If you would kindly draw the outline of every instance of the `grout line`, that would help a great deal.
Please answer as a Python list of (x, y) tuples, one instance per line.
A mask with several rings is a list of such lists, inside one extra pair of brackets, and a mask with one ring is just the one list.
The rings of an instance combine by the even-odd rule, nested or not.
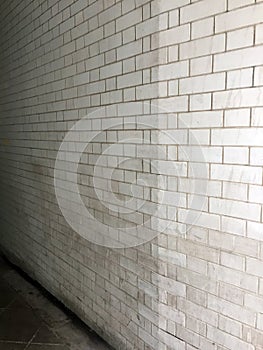
[(30, 341), (28, 343), (24, 349), (24, 350), (28, 349), (28, 348), (31, 344), (38, 333), (42, 326), (43, 325), (41, 325), (32, 337)]
[(18, 341), (6, 340), (0, 340), (0, 344), (6, 344), (4, 343), (11, 344), (9, 343), (14, 344), (22, 344), (23, 346), (23, 344), (27, 345), (27, 343), (22, 341)]

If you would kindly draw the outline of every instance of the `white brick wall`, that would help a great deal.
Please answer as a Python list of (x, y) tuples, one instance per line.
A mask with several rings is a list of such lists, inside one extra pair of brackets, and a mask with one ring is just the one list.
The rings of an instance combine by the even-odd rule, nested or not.
[[(5, 0), (0, 3), (1, 80), (0, 93), (0, 181), (2, 200), (0, 208), (1, 236), (0, 241), (1, 249), (83, 319), (117, 349), (155, 350), (261, 350), (263, 342), (263, 180), (262, 176), (263, 156), (263, 4), (261, 0), (53, 0), (12, 2)], [(94, 130), (121, 125), (121, 130), (108, 130), (89, 146), (79, 167), (80, 187), (84, 200), (98, 219), (107, 223), (140, 224), (153, 215), (154, 207), (163, 199), (155, 229), (170, 225), (159, 237), (136, 248), (110, 249), (91, 243), (74, 233), (61, 214), (54, 192), (54, 164), (60, 144), (68, 130), (81, 118), (101, 106), (107, 107), (107, 116), (101, 121), (94, 115), (88, 126)], [(137, 139), (131, 144), (120, 143), (110, 156), (101, 156), (100, 178), (96, 187), (106, 204), (113, 205), (107, 189), (111, 169), (116, 166), (116, 155), (123, 165), (113, 173), (112, 187), (121, 199), (129, 197), (132, 183), (136, 201), (146, 200), (142, 211), (136, 211), (124, 218), (113, 212), (108, 212), (95, 195), (92, 186), (92, 169), (100, 154), (112, 143), (120, 142), (128, 136)], [(140, 130), (139, 122), (153, 122), (158, 130)], [(158, 141), (159, 148), (153, 151), (151, 142)], [(134, 209), (134, 202), (127, 202), (126, 207)], [(149, 181), (149, 186), (144, 186), (138, 180)], [(151, 231), (147, 222), (145, 232)], [(86, 141), (84, 132), (80, 141)]]

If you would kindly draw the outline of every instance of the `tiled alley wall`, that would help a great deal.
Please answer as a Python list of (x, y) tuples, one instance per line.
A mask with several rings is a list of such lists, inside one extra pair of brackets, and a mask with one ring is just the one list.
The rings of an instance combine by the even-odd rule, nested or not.
[[(259, 0), (40, 0), (2, 0), (0, 6), (1, 49), (0, 54), (0, 185), (1, 195), (0, 218), (1, 227), (0, 244), (3, 251), (78, 315), (117, 349), (155, 350), (263, 350), (263, 191), (262, 182), (263, 150), (263, 2)], [(161, 233), (158, 237), (137, 247), (114, 249), (95, 244), (74, 231), (63, 216), (55, 194), (54, 181), (55, 160), (62, 140), (75, 123), (101, 106), (107, 107), (107, 118), (98, 121), (95, 116), (88, 125), (96, 132), (108, 127), (108, 132), (90, 143), (79, 167), (79, 179), (83, 200), (95, 218), (109, 227), (141, 225), (148, 233), (150, 217), (154, 216), (153, 205), (157, 207), (161, 196), (162, 206), (158, 212), (157, 229)], [(122, 200), (131, 196), (129, 189), (133, 183), (133, 194), (137, 200), (133, 214), (125, 215), (105, 207), (107, 200), (107, 171), (97, 183), (97, 198), (92, 190), (92, 169), (105, 147), (118, 141), (122, 146), (115, 151), (123, 165), (116, 168), (112, 175), (113, 192)], [(154, 130), (140, 130), (138, 115), (154, 124)], [(120, 141), (124, 134), (142, 140), (123, 146)], [(102, 168), (115, 167), (109, 154), (102, 160)], [(109, 130), (116, 118), (123, 128)], [(168, 141), (161, 132), (168, 132), (177, 142)], [(139, 198), (148, 204), (137, 210)], [(161, 149), (152, 147), (155, 136)], [(138, 182), (147, 176), (148, 187)]]

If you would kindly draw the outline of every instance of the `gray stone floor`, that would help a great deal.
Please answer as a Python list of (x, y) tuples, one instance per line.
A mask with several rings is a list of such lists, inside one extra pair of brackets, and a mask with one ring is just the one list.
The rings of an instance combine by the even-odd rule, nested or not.
[(93, 332), (79, 320), (61, 307), (55, 301), (51, 300), (45, 292), (26, 279), (10, 265), (3, 260), (0, 255), (0, 350), (110, 350), (111, 348)]

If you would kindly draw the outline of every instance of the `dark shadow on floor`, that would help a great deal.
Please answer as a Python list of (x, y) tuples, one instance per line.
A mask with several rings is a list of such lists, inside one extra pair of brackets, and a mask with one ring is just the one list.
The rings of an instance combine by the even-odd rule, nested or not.
[(108, 350), (113, 349), (108, 345), (71, 312), (66, 308), (36, 282), (31, 279), (22, 271), (0, 256), (0, 350)]

